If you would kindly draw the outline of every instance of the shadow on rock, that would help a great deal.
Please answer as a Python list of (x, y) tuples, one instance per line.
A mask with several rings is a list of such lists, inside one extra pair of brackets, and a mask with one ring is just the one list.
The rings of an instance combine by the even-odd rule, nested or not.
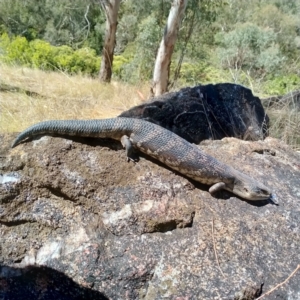
[(30, 266), (23, 268), (7, 267), (9, 266), (0, 265), (0, 299), (7, 300), (18, 300), (29, 299), (33, 300), (37, 299), (42, 300), (64, 300), (97, 299), (104, 300), (109, 299), (104, 294), (79, 285), (63, 273), (44, 266)]

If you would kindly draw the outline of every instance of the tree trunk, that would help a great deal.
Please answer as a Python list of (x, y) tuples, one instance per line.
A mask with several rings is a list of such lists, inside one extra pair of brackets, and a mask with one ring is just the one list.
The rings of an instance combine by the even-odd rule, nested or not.
[(153, 80), (152, 91), (155, 96), (157, 96), (167, 92), (168, 88), (169, 74), (171, 61), (171, 57), (173, 52), (179, 28), (186, 6), (188, 0), (174, 0), (171, 7), (164, 33), (157, 55), (153, 75)]
[(111, 80), (112, 72), (113, 56), (115, 44), (116, 36), (117, 24), (117, 20), (118, 12), (121, 0), (101, 0), (100, 3), (105, 12), (106, 16), (106, 26), (105, 39), (102, 54), (101, 66), (100, 68), (99, 77), (100, 81), (109, 83)]

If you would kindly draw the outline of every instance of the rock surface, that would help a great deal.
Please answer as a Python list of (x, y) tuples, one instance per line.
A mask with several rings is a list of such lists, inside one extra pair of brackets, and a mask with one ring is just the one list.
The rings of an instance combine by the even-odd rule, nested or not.
[[(10, 150), (10, 144), (16, 135), (0, 135), (0, 299), (172, 299), (176, 300), (207, 299), (253, 299), (284, 281), (300, 263), (300, 205), (300, 155), (275, 139), (269, 137), (263, 141), (251, 142), (228, 138), (218, 141), (205, 141), (199, 147), (208, 153), (263, 182), (276, 192), (278, 205), (272, 205), (265, 202), (246, 202), (225, 191), (213, 197), (207, 192), (208, 187), (189, 180), (147, 157), (142, 156), (139, 163), (127, 163), (124, 152), (118, 143), (108, 140), (101, 141), (94, 139), (65, 139), (57, 137), (43, 137)], [(300, 299), (300, 271), (294, 274), (289, 281), (263, 299)]]
[(252, 94), (251, 90), (240, 85), (229, 83), (211, 84), (184, 88), (176, 92), (168, 93), (161, 96), (150, 99), (149, 102), (136, 106), (122, 113), (119, 117), (141, 118), (159, 125), (173, 132), (192, 143), (198, 144), (202, 141), (208, 139), (221, 139), (225, 137), (234, 137), (245, 140), (257, 140), (264, 139), (268, 133), (269, 119), (266, 114), (259, 98)]

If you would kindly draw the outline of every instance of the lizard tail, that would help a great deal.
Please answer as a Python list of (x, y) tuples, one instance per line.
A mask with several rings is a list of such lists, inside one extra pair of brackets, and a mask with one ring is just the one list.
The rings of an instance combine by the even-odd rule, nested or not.
[(95, 120), (54, 120), (41, 122), (33, 125), (25, 130), (19, 134), (12, 144), (12, 148), (15, 147), (23, 141), (29, 138), (39, 135), (55, 135), (53, 134), (68, 136), (95, 137), (96, 138), (102, 137), (103, 138), (107, 137), (118, 140), (124, 135), (129, 135), (132, 131), (135, 122), (128, 121), (131, 119), (126, 119), (126, 122), (124, 122), (123, 118), (111, 118), (113, 119)]

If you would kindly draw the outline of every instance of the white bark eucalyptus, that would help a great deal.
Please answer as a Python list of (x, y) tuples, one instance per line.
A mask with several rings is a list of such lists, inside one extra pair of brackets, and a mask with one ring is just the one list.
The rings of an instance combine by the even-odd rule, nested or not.
[(105, 12), (106, 18), (106, 27), (104, 44), (102, 52), (102, 57), (100, 69), (99, 76), (100, 81), (105, 82), (110, 82), (112, 74), (113, 56), (115, 46), (116, 38), (117, 22), (118, 12), (121, 0), (100, 0), (100, 4)]
[(174, 48), (180, 24), (184, 14), (186, 6), (188, 0), (174, 0), (171, 7), (166, 26), (165, 27), (164, 34), (159, 47), (155, 63), (153, 75), (153, 80), (152, 91), (155, 97), (168, 91), (168, 87), (169, 76), (170, 70), (171, 58)]

